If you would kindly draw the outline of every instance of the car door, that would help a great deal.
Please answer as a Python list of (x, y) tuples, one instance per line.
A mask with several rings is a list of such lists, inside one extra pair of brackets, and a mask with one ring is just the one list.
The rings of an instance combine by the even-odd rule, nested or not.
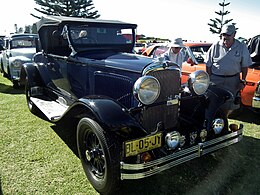
[(62, 93), (65, 91), (70, 91), (70, 87), (67, 76), (67, 61), (61, 56), (62, 57), (54, 56), (56, 57), (49, 55), (48, 57), (48, 61), (45, 65), (48, 72), (48, 74), (54, 85), (51, 87), (55, 90)]

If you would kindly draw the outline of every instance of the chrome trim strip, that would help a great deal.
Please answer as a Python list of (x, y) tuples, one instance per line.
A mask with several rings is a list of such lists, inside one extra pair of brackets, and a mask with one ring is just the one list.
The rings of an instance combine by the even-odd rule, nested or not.
[[(121, 178), (122, 180), (127, 179), (138, 179), (150, 176), (160, 172), (168, 169), (172, 167), (188, 161), (199, 157), (208, 153), (210, 153), (217, 150), (233, 144), (238, 142), (242, 139), (243, 129), (240, 129), (240, 130), (209, 141), (208, 142), (200, 143), (190, 148), (185, 149), (178, 152), (150, 162), (143, 164), (126, 164), (123, 162), (121, 162), (121, 171), (135, 171), (135, 173), (126, 173), (122, 172), (121, 174)], [(143, 169), (148, 169), (149, 167), (149, 170), (145, 170)]]

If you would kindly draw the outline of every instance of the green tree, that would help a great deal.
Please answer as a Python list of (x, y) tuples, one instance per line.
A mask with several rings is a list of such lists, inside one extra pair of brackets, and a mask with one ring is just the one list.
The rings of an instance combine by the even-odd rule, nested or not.
[(31, 28), (31, 33), (37, 34), (37, 28), (36, 23), (34, 23)]
[[(225, 7), (229, 5), (230, 3), (231, 2), (226, 3), (225, 0), (223, 0), (223, 2), (218, 4), (221, 6), (221, 10), (217, 12), (216, 10), (215, 13), (220, 16), (220, 18), (210, 19), (211, 23), (208, 23), (208, 24), (210, 27), (210, 32), (212, 32), (214, 34), (220, 34), (223, 26), (231, 22), (234, 19), (230, 19), (224, 20), (224, 17), (230, 13), (230, 12), (225, 10)], [(237, 23), (231, 23), (235, 25)]]
[[(67, 16), (70, 16), (84, 18), (92, 18), (94, 19), (100, 17), (97, 10), (93, 10), (96, 8), (94, 8), (92, 0), (34, 0), (36, 4), (41, 5), (40, 9), (36, 8), (33, 8), (37, 11), (45, 15)], [(40, 17), (33, 14), (31, 14), (31, 15), (37, 18), (41, 18)]]
[(31, 33), (31, 26), (29, 25), (25, 25), (25, 28), (24, 33)]

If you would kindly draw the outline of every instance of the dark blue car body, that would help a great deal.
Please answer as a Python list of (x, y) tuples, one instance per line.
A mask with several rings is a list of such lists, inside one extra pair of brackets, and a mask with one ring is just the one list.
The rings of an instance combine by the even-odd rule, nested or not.
[(179, 67), (173, 63), (159, 59), (155, 60), (144, 56), (134, 54), (133, 50), (135, 43), (135, 33), (137, 25), (116, 21), (53, 16), (40, 19), (37, 25), (40, 42), (42, 48), (34, 57), (33, 63), (24, 64), (21, 74), (21, 82), (25, 84), (27, 101), (30, 111), (38, 116), (55, 123), (72, 123), (77, 129), (76, 135), (78, 152), (85, 172), (89, 181), (98, 192), (106, 194), (114, 193), (123, 179), (139, 179), (155, 174), (179, 164), (237, 142), (242, 138), (242, 124), (239, 129), (229, 128), (227, 117), (221, 108), (230, 98), (230, 92), (209, 85), (209, 79), (206, 72), (200, 71), (192, 74), (187, 84), (181, 85), (181, 76)]

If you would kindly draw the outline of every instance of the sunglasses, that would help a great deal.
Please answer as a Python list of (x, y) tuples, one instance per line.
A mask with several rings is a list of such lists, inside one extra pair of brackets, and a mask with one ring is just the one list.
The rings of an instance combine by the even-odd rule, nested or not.
[(223, 33), (222, 36), (226, 36), (229, 37), (233, 34), (229, 35), (225, 33)]

